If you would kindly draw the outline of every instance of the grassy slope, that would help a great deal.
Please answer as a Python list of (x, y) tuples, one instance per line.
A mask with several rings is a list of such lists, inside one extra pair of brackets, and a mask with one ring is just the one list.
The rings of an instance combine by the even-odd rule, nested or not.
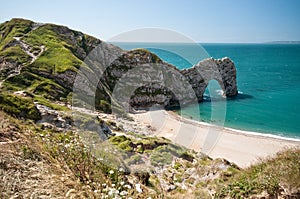
[(27, 34), (24, 39), (26, 43), (27, 43), (34, 47), (38, 48), (43, 45), (46, 46), (46, 51), (29, 67), (38, 70), (44, 70), (51, 74), (54, 73), (59, 73), (63, 72), (67, 70), (71, 70), (76, 71), (76, 68), (79, 68), (82, 63), (82, 61), (74, 55), (71, 51), (72, 46), (66, 42), (63, 36), (57, 33), (53, 30), (54, 25), (46, 24)]
[(222, 186), (226, 185), (226, 187), (220, 188), (218, 191), (217, 196), (220, 197), (230, 196), (232, 198), (244, 198), (257, 194), (264, 192), (268, 194), (272, 197), (276, 197), (279, 193), (285, 189), (295, 193), (294, 196), (295, 198), (300, 197), (300, 148), (296, 149), (289, 149), (285, 151), (278, 153), (276, 157), (270, 158), (263, 160), (259, 163), (248, 168), (241, 172), (236, 173), (235, 175), (231, 175), (231, 173), (224, 174), (230, 176)]
[[(40, 103), (51, 107), (55, 109), (60, 107), (55, 106), (55, 101), (70, 102), (72, 91), (72, 86), (68, 78), (73, 79), (72, 74), (76, 73), (79, 67), (86, 67), (87, 71), (92, 71), (87, 65), (83, 64), (84, 59), (101, 41), (91, 36), (67, 28), (67, 27), (50, 24), (36, 24), (32, 21), (20, 19), (13, 19), (0, 25), (0, 62), (5, 61), (22, 68), (18, 75), (8, 78), (6, 77), (15, 70), (10, 67), (1, 69), (0, 80), (5, 79), (0, 89), (2, 92), (11, 93), (17, 91), (25, 91), (34, 96), (34, 100)], [(38, 58), (31, 64), (32, 58), (24, 51), (14, 37), (20, 37), (22, 42), (29, 45), (29, 52), (38, 55)], [(96, 101), (101, 105), (95, 104), (100, 110), (110, 112), (110, 106), (107, 98)], [(71, 75), (63, 77), (62, 74)], [(102, 90), (102, 93), (107, 92)]]
[(18, 96), (11, 94), (2, 94), (1, 92), (0, 97), (0, 109), (18, 118), (25, 118), (33, 120), (37, 120), (41, 119), (40, 113), (39, 112), (35, 106), (32, 99), (29, 97), (24, 97)]
[(13, 37), (21, 37), (23, 36), (31, 30), (31, 28), (30, 28), (33, 23), (32, 21), (21, 19), (13, 19), (9, 21), (1, 24), (0, 25), (0, 31), (3, 32), (0, 36), (0, 48), (2, 51), (4, 47), (9, 43), (14, 40)]
[[(13, 19), (0, 25), (0, 59), (23, 66), (20, 74), (9, 78), (3, 83), (2, 92), (9, 93), (16, 91), (24, 90), (34, 96), (34, 99), (41, 103), (56, 108), (56, 106), (51, 102), (60, 101), (67, 101), (71, 91), (63, 85), (58, 82), (54, 78), (56, 74), (63, 73), (67, 71), (76, 71), (82, 64), (82, 58), (76, 52), (77, 48), (81, 48), (82, 50), (87, 52), (92, 50), (87, 43), (95, 43), (99, 42), (97, 39), (75, 31), (69, 30), (68, 28), (49, 24), (41, 25), (40, 27), (33, 29), (33, 22), (28, 20), (18, 19)], [(36, 51), (40, 53), (42, 45), (46, 50), (32, 63), (30, 63), (31, 57), (18, 45), (13, 45), (13, 43), (17, 41), (12, 37), (21, 37), (22, 41), (29, 45), (32, 52)], [(73, 35), (82, 34), (82, 39), (77, 41), (73, 41), (62, 33), (59, 32), (60, 28)], [(48, 104), (43, 103), (48, 101)]]

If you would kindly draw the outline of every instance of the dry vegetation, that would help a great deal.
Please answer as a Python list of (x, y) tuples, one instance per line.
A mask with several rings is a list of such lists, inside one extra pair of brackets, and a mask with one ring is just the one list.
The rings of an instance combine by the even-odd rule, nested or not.
[[(167, 140), (158, 138), (149, 138), (141, 136), (134, 137), (134, 133), (113, 137), (109, 141), (119, 150), (126, 156), (131, 153), (126, 163), (132, 166), (141, 164), (147, 158), (156, 168), (160, 168), (158, 174), (154, 169), (144, 173), (134, 173), (127, 167), (119, 163), (117, 166), (111, 167), (105, 161), (115, 156), (111, 151), (99, 150), (90, 151), (87, 146), (91, 143), (81, 141), (81, 137), (77, 133), (70, 131), (58, 131), (42, 128), (29, 120), (25, 121), (16, 119), (0, 111), (0, 147), (0, 198), (102, 198), (154, 198), (251, 198), (300, 198), (300, 149), (290, 149), (249, 168), (242, 170), (223, 160), (212, 160), (207, 157), (198, 157), (190, 151), (188, 156), (181, 156), (187, 153), (183, 148), (177, 147)], [(169, 153), (166, 159), (157, 154), (166, 152), (166, 149)], [(137, 191), (136, 184), (141, 187), (142, 192)], [(100, 156), (108, 159), (104, 160)], [(136, 157), (140, 157), (138, 161)]]
[(33, 129), (29, 128), (30, 125), (20, 125), (19, 121), (1, 112), (0, 113), (1, 128), (0, 135), (0, 157), (1, 155), (0, 164), (0, 198), (8, 198), (12, 197), (21, 198), (35, 198), (39, 197), (50, 198), (63, 198), (74, 189), (80, 195), (82, 187), (70, 170), (59, 162), (49, 156), (45, 150), (43, 150), (43, 146), (36, 137), (36, 133), (33, 132)]

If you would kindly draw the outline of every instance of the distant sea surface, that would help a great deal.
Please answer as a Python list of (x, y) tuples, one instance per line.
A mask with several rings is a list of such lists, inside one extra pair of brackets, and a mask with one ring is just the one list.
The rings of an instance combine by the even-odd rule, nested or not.
[[(293, 138), (300, 138), (300, 44), (202, 44), (203, 49), (208, 53), (208, 57), (220, 58), (225, 57), (231, 58), (234, 62), (237, 69), (237, 79), (239, 94), (235, 99), (227, 100), (226, 107), (226, 116), (224, 126), (236, 129), (276, 135)], [(207, 56), (200, 53), (195, 49), (195, 45), (187, 44), (147, 43), (114, 43), (124, 49), (146, 48), (155, 53), (163, 60), (174, 65), (179, 69), (188, 68)], [(200, 103), (200, 114), (195, 113), (195, 107), (187, 107), (180, 111), (185, 116), (193, 119), (210, 123), (214, 123), (211, 117), (211, 111), (213, 106), (217, 106), (217, 102), (211, 103), (209, 92), (206, 91), (204, 102)], [(184, 58), (166, 50), (161, 49), (173, 49), (174, 52), (183, 52)]]

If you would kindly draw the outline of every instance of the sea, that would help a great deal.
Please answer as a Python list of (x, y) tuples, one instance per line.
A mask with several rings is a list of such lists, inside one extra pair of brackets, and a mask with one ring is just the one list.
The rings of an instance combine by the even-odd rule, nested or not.
[[(234, 98), (226, 99), (225, 114), (222, 123), (225, 127), (251, 132), (256, 132), (264, 134), (300, 139), (300, 44), (279, 44), (273, 43), (251, 44), (227, 44), (208, 43), (200, 44), (178, 43), (120, 43), (115, 44), (126, 50), (137, 48), (146, 48), (156, 54), (163, 60), (174, 65), (179, 69), (189, 68), (201, 60), (210, 57), (216, 58), (229, 57), (235, 64), (237, 71), (237, 75), (238, 95)], [(205, 92), (203, 102), (192, 106), (183, 107), (179, 112), (182, 116), (195, 120), (214, 124), (218, 123), (218, 118), (212, 117), (214, 108), (220, 106), (224, 106), (224, 100), (212, 100), (213, 92), (221, 94), (221, 89), (216, 81), (209, 81), (209, 88)]]

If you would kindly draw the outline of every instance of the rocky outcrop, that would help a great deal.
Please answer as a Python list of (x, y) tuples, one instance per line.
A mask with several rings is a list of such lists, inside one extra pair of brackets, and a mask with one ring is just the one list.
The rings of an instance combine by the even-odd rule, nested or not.
[(107, 68), (102, 77), (100, 82), (105, 82), (112, 94), (111, 97), (122, 106), (125, 110), (130, 111), (132, 107), (136, 108), (147, 107), (151, 106), (155, 104), (159, 104), (169, 108), (172, 107), (183, 106), (192, 103), (197, 103), (202, 101), (204, 92), (210, 80), (216, 80), (222, 89), (225, 96), (230, 97), (237, 95), (236, 70), (234, 63), (229, 58), (215, 59), (211, 58), (203, 60), (189, 69), (179, 70), (175, 67), (169, 64), (164, 62), (154, 54), (144, 49), (138, 49), (125, 52), (118, 58)]
[(110, 129), (106, 122), (100, 118), (96, 116), (97, 113), (92, 112), (92, 113), (85, 109), (80, 109), (76, 110), (81, 112), (80, 113), (73, 110), (73, 117), (69, 114), (63, 111), (54, 110), (49, 107), (40, 104), (36, 102), (35, 104), (41, 115), (41, 118), (35, 123), (41, 124), (42, 128), (47, 129), (53, 129), (57, 131), (68, 131), (72, 130), (75, 131), (82, 130), (96, 132), (101, 140), (106, 140), (110, 136), (115, 135)]
[(0, 57), (0, 79), (4, 79), (9, 77), (9, 76), (18, 73), (15, 71), (19, 71), (20, 66), (17, 62), (13, 61), (7, 61), (2, 58), (4, 57)]
[(203, 97), (203, 94), (210, 80), (216, 80), (219, 84), (223, 91), (223, 95), (229, 97), (237, 95), (236, 71), (234, 63), (227, 57), (220, 59), (216, 59), (212, 58), (206, 59), (200, 62), (191, 68), (182, 70), (181, 73), (188, 78), (189, 82), (192, 86), (199, 101), (201, 101)]

